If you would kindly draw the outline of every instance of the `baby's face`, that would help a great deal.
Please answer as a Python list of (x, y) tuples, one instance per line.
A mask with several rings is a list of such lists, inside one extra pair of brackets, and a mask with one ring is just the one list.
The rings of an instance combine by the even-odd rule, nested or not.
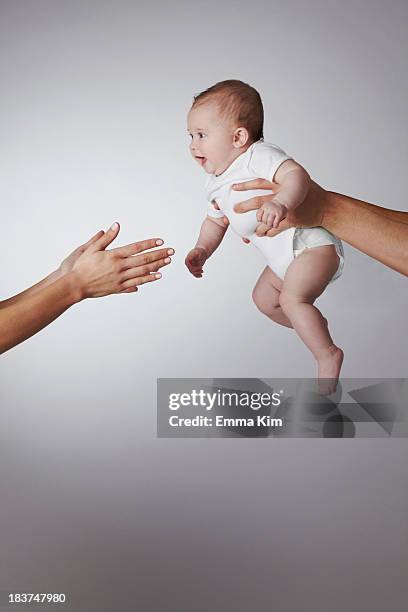
[(221, 116), (216, 105), (212, 102), (208, 102), (199, 105), (191, 109), (188, 115), (188, 131), (191, 137), (190, 150), (192, 155), (208, 174), (221, 174), (234, 160), (237, 155), (237, 149), (233, 146), (234, 127), (229, 120)]

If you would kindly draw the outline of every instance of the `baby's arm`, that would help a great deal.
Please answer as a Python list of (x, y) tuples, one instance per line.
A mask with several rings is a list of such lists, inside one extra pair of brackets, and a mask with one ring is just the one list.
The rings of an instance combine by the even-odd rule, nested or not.
[(186, 255), (185, 263), (191, 273), (196, 277), (201, 277), (203, 273), (203, 266), (206, 261), (218, 247), (222, 240), (228, 227), (221, 218), (216, 218), (207, 216), (202, 225), (198, 239), (194, 248)]
[(274, 181), (281, 185), (279, 192), (274, 198), (272, 202), (263, 205), (259, 210), (257, 214), (257, 219), (269, 226), (276, 228), (281, 220), (285, 218), (288, 211), (291, 211), (301, 204), (306, 197), (311, 183), (310, 177), (304, 168), (293, 160), (285, 160), (279, 167), (275, 174)]
[(285, 160), (279, 167), (275, 174), (274, 181), (282, 186), (274, 200), (285, 206), (289, 211), (293, 210), (303, 202), (308, 192), (311, 182), (310, 176), (302, 166), (292, 160)]
[(227, 227), (222, 218), (218, 218), (207, 216), (202, 225), (198, 239), (195, 248), (203, 248), (206, 252), (207, 257), (208, 259), (219, 246), (225, 234)]

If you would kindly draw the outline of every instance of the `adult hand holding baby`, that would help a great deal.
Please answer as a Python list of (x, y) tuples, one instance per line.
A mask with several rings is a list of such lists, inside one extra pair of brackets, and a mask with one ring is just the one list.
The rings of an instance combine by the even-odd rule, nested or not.
[[(272, 237), (291, 227), (307, 227), (324, 226), (323, 224), (325, 201), (325, 194), (328, 193), (315, 183), (311, 182), (308, 194), (305, 200), (297, 208), (290, 210), (286, 210), (286, 215), (279, 223), (278, 227), (271, 228), (265, 223), (261, 222), (256, 231), (257, 236), (267, 236)], [(233, 185), (233, 189), (237, 191), (242, 191), (258, 189), (265, 189), (274, 193), (263, 196), (257, 196), (239, 203), (234, 208), (235, 212), (240, 213), (260, 209), (269, 203), (273, 205), (276, 194), (278, 194), (281, 187), (278, 183), (272, 182), (265, 179), (257, 179)], [(256, 216), (260, 221), (260, 215)]]
[[(285, 219), (280, 222), (278, 228), (272, 229), (261, 223), (256, 230), (257, 235), (271, 237), (291, 227), (323, 227), (362, 252), (400, 273), (408, 277), (408, 212), (389, 209), (353, 198), (345, 195), (325, 190), (312, 180), (307, 196), (299, 206), (289, 211)], [(234, 207), (235, 212), (242, 213), (258, 209), (267, 202), (271, 202), (281, 187), (262, 178), (233, 185), (234, 190), (241, 191), (260, 189), (273, 191), (273, 195), (258, 196), (239, 203)]]

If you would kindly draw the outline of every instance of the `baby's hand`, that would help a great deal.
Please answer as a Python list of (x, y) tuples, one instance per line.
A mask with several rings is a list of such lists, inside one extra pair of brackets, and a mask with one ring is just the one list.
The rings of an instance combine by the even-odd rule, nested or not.
[(207, 258), (207, 253), (204, 249), (200, 247), (196, 247), (189, 252), (186, 257), (185, 262), (186, 265), (192, 275), (198, 278), (201, 278), (203, 274), (203, 266)]
[(275, 200), (271, 202), (265, 202), (259, 209), (257, 213), (257, 220), (265, 225), (270, 228), (277, 228), (280, 222), (287, 216), (288, 212), (287, 207)]

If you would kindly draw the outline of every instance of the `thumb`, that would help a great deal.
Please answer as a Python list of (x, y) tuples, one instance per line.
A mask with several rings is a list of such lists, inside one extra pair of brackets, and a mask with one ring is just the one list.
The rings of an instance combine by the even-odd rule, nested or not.
[(288, 219), (283, 219), (279, 224), (277, 228), (273, 228), (268, 231), (264, 234), (268, 237), (272, 237), (293, 226), (286, 220)]
[(93, 252), (104, 250), (109, 246), (117, 236), (120, 230), (120, 226), (118, 222), (115, 222), (105, 233), (90, 246), (89, 250)]
[(104, 230), (100, 230), (85, 243), (82, 245), (83, 249), (87, 249), (90, 245), (98, 240), (104, 234)]

